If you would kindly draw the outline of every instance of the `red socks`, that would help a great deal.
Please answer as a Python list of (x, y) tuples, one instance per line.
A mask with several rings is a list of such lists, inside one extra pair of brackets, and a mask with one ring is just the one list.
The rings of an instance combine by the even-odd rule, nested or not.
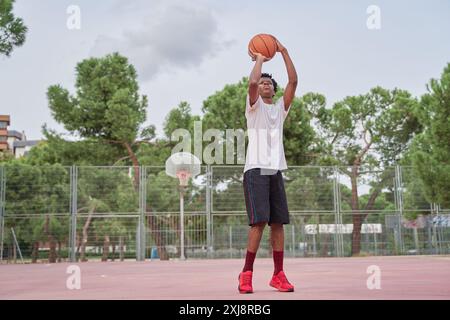
[[(279, 272), (283, 270), (283, 265), (284, 251), (273, 251), (274, 271), (274, 275), (278, 274)], [(253, 266), (256, 255), (256, 253), (251, 252), (247, 250), (244, 268), (243, 267), (243, 272), (248, 271), (253, 271)]]
[(278, 274), (279, 272), (283, 270), (283, 259), (284, 251), (273, 251), (274, 269), (274, 275)]
[(253, 271), (253, 266), (256, 255), (256, 253), (251, 252), (247, 250), (245, 264), (243, 270), (243, 272), (248, 271)]

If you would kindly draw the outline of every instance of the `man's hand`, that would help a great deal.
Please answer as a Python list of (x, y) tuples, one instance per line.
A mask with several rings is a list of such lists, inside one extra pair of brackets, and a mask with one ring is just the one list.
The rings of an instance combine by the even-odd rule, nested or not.
[(273, 37), (276, 42), (277, 46), (277, 52), (281, 52), (280, 53), (287, 50), (278, 40), (277, 38)]
[(252, 61), (256, 61), (258, 59), (262, 59), (264, 63), (265, 62), (269, 61), (271, 59), (269, 59), (260, 53), (256, 52), (257, 53), (253, 52), (249, 47), (249, 51), (248, 52), (250, 56), (252, 59)]

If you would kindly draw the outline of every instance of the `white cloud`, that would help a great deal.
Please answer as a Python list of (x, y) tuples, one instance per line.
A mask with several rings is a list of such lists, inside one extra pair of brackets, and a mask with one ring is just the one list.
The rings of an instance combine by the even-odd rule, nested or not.
[(233, 44), (233, 41), (224, 41), (219, 39), (218, 24), (212, 11), (202, 6), (196, 6), (173, 3), (154, 7), (151, 13), (147, 14), (140, 28), (133, 30), (127, 29), (118, 37), (107, 35), (98, 36), (90, 55), (99, 56), (117, 51), (123, 55), (127, 56), (136, 68), (141, 80), (151, 80), (156, 74), (179, 68), (187, 68), (201, 64), (207, 58), (213, 56), (223, 49)]

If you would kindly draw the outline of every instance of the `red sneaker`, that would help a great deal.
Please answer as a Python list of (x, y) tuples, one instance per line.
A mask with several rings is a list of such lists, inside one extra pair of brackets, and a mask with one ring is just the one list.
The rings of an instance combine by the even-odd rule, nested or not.
[(286, 277), (285, 273), (281, 270), (279, 273), (273, 276), (270, 282), (270, 286), (271, 286), (277, 289), (282, 292), (293, 292), (295, 287), (291, 284), (290, 284)]
[(252, 293), (253, 293), (252, 282), (252, 271), (248, 270), (250, 271), (241, 272), (239, 275), (238, 280), (239, 282), (238, 289), (241, 294)]

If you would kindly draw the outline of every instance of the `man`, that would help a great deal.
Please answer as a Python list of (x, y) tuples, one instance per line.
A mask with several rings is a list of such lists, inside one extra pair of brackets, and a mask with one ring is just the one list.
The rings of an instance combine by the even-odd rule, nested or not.
[(253, 293), (252, 285), (253, 265), (262, 235), (266, 224), (269, 224), (271, 231), (270, 237), (273, 251), (274, 273), (269, 285), (283, 292), (294, 292), (294, 287), (287, 279), (283, 269), (284, 247), (284, 234), (283, 225), (289, 223), (289, 213), (281, 170), (287, 169), (283, 143), (283, 124), (287, 115), (297, 87), (297, 73), (287, 50), (277, 39), (277, 51), (283, 56), (289, 79), (283, 96), (275, 104), (273, 100), (277, 89), (277, 84), (270, 74), (261, 73), (263, 63), (269, 59), (258, 53), (249, 52), (255, 64), (250, 75), (248, 93), (245, 112), (249, 138), (244, 175), (244, 190), (246, 207), (249, 221), (248, 244), (244, 268), (239, 275), (239, 284), (238, 289), (240, 293)]

